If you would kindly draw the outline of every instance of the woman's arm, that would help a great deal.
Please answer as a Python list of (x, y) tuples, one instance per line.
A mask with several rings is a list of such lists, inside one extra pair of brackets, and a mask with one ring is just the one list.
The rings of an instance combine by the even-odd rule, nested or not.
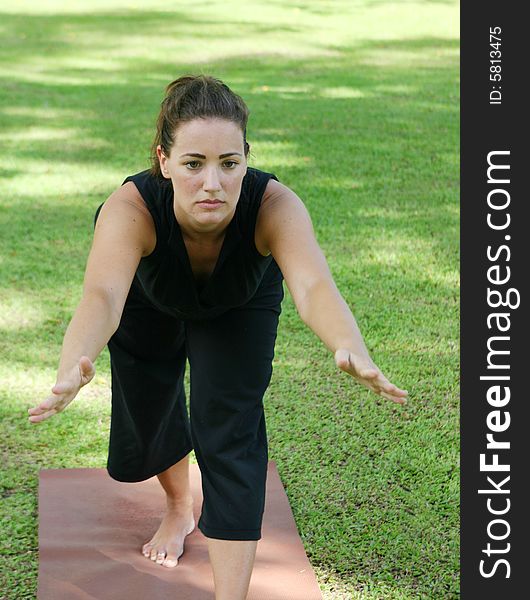
[(113, 193), (102, 207), (95, 228), (92, 247), (88, 258), (83, 287), (83, 294), (65, 333), (58, 369), (56, 383), (50, 395), (37, 406), (28, 410), (30, 422), (37, 423), (61, 411), (74, 399), (80, 388), (91, 380), (95, 373), (93, 363), (118, 327), (127, 295), (140, 259), (154, 247), (156, 236), (152, 219), (143, 202), (133, 183), (128, 183)]
[(335, 284), (325, 258), (316, 240), (310, 216), (303, 203), (293, 191), (272, 179), (267, 186), (258, 217), (257, 234), (261, 247), (271, 253), (281, 270), (300, 317), (323, 342), (334, 355), (337, 366), (353, 376), (373, 391), (397, 403), (404, 403), (407, 392), (390, 383), (371, 359), (354, 317)]

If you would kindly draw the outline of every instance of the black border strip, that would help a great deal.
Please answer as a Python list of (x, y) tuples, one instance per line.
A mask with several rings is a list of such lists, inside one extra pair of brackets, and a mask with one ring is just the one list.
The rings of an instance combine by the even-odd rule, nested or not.
[(525, 137), (530, 133), (528, 109), (523, 110), (526, 57), (530, 55), (524, 42), (522, 3), (485, 1), (463, 3), (461, 8), (461, 460), (461, 594), (464, 600), (530, 597), (525, 585), (530, 569), (527, 565), (530, 513), (530, 492), (526, 489), (530, 474), (530, 395), (527, 390), (526, 380), (530, 333), (528, 325), (528, 275), (530, 230), (527, 226), (530, 198), (524, 184), (530, 171)]

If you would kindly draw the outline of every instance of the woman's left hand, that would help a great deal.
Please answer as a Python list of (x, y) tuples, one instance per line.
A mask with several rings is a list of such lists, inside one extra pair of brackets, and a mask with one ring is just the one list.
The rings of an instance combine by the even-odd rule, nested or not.
[(394, 402), (401, 404), (405, 404), (408, 391), (400, 389), (389, 381), (375, 364), (369, 359), (357, 355), (346, 349), (338, 349), (335, 353), (335, 362), (340, 369), (348, 373), (357, 379), (362, 384), (374, 392)]

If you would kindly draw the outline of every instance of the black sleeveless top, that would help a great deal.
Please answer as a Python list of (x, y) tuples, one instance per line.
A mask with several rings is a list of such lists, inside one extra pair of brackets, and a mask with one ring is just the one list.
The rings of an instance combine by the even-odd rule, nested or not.
[(173, 188), (170, 180), (156, 177), (146, 170), (126, 178), (122, 185), (131, 180), (135, 184), (152, 216), (156, 230), (156, 246), (151, 254), (141, 259), (134, 278), (131, 291), (137, 299), (139, 292), (152, 307), (180, 319), (196, 319), (213, 318), (232, 308), (245, 304), (254, 296), (268, 268), (275, 269), (281, 277), (279, 268), (270, 254), (266, 258), (257, 251), (254, 239), (257, 215), (267, 183), (272, 178), (277, 180), (276, 175), (248, 167), (234, 215), (228, 226), (221, 250), (214, 270), (202, 288), (198, 286), (195, 280), (180, 227), (174, 215), (173, 202)]

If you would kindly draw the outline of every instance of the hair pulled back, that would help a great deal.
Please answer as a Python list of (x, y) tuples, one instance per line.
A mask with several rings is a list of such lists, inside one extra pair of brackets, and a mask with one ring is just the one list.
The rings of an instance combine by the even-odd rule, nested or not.
[(157, 131), (151, 147), (151, 173), (156, 176), (162, 177), (156, 150), (159, 144), (162, 148), (165, 155), (169, 156), (174, 140), (174, 136), (180, 124), (199, 118), (221, 118), (237, 123), (241, 128), (244, 139), (244, 150), (247, 155), (249, 151), (249, 145), (246, 140), (246, 128), (249, 114), (249, 110), (242, 98), (230, 90), (228, 86), (218, 79), (205, 75), (186, 75), (175, 80), (166, 87), (166, 95), (161, 104), (161, 109), (157, 119)]

